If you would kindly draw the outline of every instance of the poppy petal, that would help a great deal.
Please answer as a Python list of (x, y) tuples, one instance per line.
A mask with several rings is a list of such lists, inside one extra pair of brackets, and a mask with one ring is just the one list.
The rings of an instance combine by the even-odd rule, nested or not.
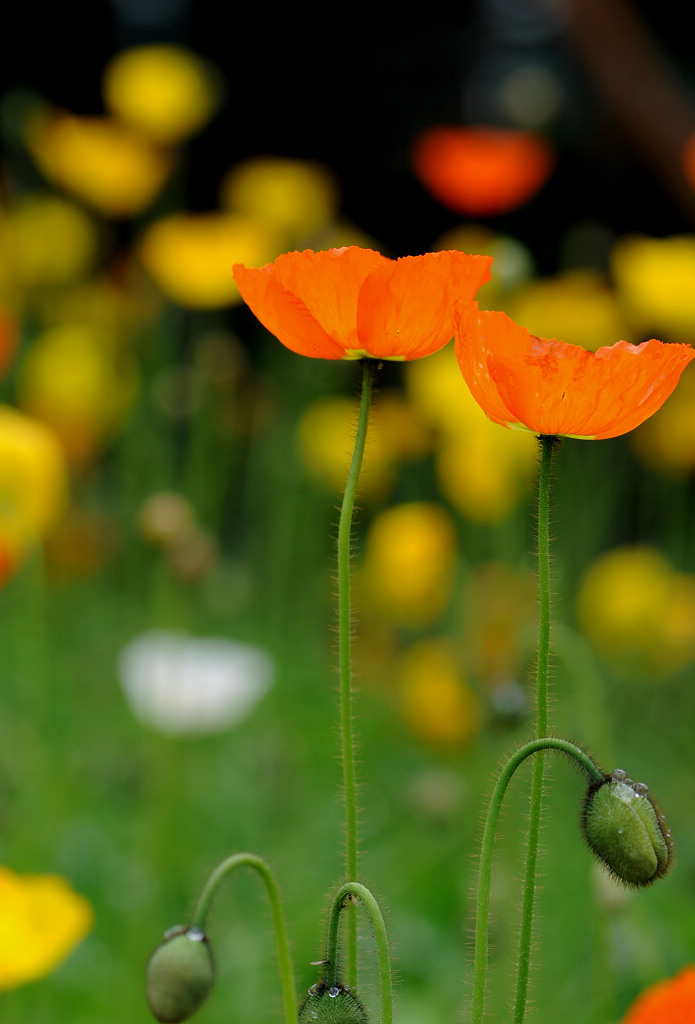
[(453, 336), (453, 304), (455, 299), (465, 302), (472, 301), (478, 289), (490, 279), (491, 256), (471, 255), (452, 250), (402, 258), (387, 262), (370, 273), (360, 290), (357, 306), (357, 329), (360, 350), (376, 358), (415, 359), (432, 353), (443, 347)]
[(539, 434), (605, 439), (629, 432), (655, 413), (675, 389), (683, 369), (695, 356), (695, 349), (688, 345), (665, 344), (653, 339), (636, 347), (623, 341), (595, 352), (557, 340), (537, 338), (500, 312), (481, 312), (475, 309), (457, 312), (457, 355), (462, 373), (472, 393), (491, 420), (507, 426), (523, 427)]
[(273, 274), (280, 283), (304, 303), (314, 318), (331, 338), (345, 350), (360, 349), (356, 321), (359, 292), (372, 271), (378, 268), (389, 268), (395, 262), (375, 251), (354, 246), (328, 250), (293, 252), (280, 256), (273, 265)]
[(521, 387), (518, 369), (505, 357), (492, 355), (488, 361), (489, 371), (503, 401), (518, 420), (537, 433), (566, 435), (596, 439), (605, 439), (626, 433), (637, 427), (659, 409), (675, 388), (682, 371), (695, 354), (695, 349), (685, 345), (665, 345), (654, 339), (635, 347), (623, 341), (594, 353), (577, 346), (553, 340), (531, 338), (531, 351), (526, 360)]
[(490, 375), (487, 363), (490, 352), (487, 336), (494, 337), (494, 345), (501, 350), (514, 352), (519, 345), (518, 332), (524, 331), (503, 313), (488, 313), (479, 311), (476, 302), (468, 306), (456, 302), (454, 309), (455, 348), (460, 369), (472, 395), (489, 418), (495, 423), (509, 427), (517, 426), (516, 418), (505, 405)]
[(272, 276), (272, 263), (256, 270), (237, 263), (232, 271), (241, 296), (260, 322), (288, 348), (301, 355), (329, 359), (342, 359), (344, 354), (342, 347), (336, 343), (314, 318), (304, 303)]

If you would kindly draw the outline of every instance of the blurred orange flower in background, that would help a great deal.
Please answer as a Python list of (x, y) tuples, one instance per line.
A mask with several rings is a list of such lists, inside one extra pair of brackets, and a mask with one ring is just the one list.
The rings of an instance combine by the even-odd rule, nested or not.
[(6, 991), (48, 975), (63, 961), (91, 930), (94, 918), (92, 907), (84, 897), (73, 891), (64, 878), (56, 875), (19, 875), (6, 866), (0, 866), (0, 991)]
[(555, 158), (549, 142), (540, 135), (526, 131), (486, 127), (437, 126), (424, 131), (415, 141), (412, 152), (412, 162), (415, 174), (437, 201), (453, 211), (474, 216), (485, 216), (505, 213), (525, 204), (540, 190), (552, 171)]
[(430, 354), (444, 346), (453, 336), (453, 300), (472, 300), (480, 286), (489, 279), (492, 258), (453, 251), (432, 253), (392, 260), (373, 250), (350, 246), (318, 252), (308, 250), (284, 254), (272, 263), (254, 270), (240, 264), (234, 267), (234, 276), (243, 298), (264, 326), (286, 346), (299, 354), (327, 359), (357, 359), (366, 356), (378, 359), (410, 360)]
[(536, 338), (503, 313), (479, 311), (475, 303), (459, 307), (456, 318), (456, 352), (462, 374), (474, 397), (493, 422), (516, 429), (527, 429), (536, 434), (572, 436), (590, 439), (611, 438), (634, 429), (660, 408), (673, 391), (685, 366), (695, 357), (695, 349), (688, 345), (665, 344), (653, 339), (635, 347), (623, 341), (594, 352), (554, 339)]
[(622, 1024), (691, 1024), (695, 1019), (695, 967), (689, 966), (679, 971), (674, 977), (657, 982), (645, 990), (635, 1001), (622, 1020)]

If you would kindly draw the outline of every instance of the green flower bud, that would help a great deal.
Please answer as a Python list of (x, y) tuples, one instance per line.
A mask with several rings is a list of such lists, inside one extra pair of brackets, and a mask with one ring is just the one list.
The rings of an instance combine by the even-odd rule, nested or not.
[(672, 858), (671, 835), (664, 818), (649, 795), (646, 785), (633, 782), (623, 770), (617, 770), (589, 787), (582, 812), (582, 827), (588, 845), (615, 878), (629, 886), (645, 886), (663, 876), (669, 869)]
[(146, 969), (146, 996), (151, 1012), (159, 1022), (184, 1022), (197, 1011), (211, 990), (214, 979), (214, 966), (211, 952), (206, 936), (201, 929), (178, 926), (166, 932), (164, 940), (155, 950), (151, 956)]
[(309, 988), (307, 997), (299, 1012), (299, 1024), (367, 1024), (367, 1014), (365, 1009), (347, 986), (339, 985), (330, 986), (322, 982)]

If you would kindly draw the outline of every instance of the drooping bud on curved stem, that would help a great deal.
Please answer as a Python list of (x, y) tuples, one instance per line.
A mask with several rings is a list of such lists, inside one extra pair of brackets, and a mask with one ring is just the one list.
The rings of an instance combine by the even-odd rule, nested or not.
[(146, 998), (152, 1014), (158, 1021), (173, 1024), (187, 1020), (199, 1009), (209, 993), (214, 983), (214, 967), (211, 950), (204, 932), (200, 929), (177, 926), (166, 933), (163, 941), (155, 950), (149, 960), (146, 971)]
[(340, 985), (329, 985), (325, 982), (320, 982), (309, 989), (306, 999), (299, 1012), (299, 1024), (367, 1024), (368, 1020), (366, 1010), (350, 989), (346, 986)]
[(381, 1024), (392, 1024), (393, 1015), (392, 984), (390, 958), (387, 935), (382, 912), (376, 899), (368, 888), (357, 882), (347, 882), (338, 890), (333, 899), (329, 915), (326, 959), (321, 962), (324, 968), (324, 977), (318, 984), (311, 987), (307, 998), (300, 1011), (300, 1024), (365, 1024), (367, 1019), (366, 1012), (349, 987), (341, 983), (338, 956), (338, 935), (341, 910), (356, 904), (364, 906), (369, 914), (376, 944), (381, 1006)]
[(569, 756), (585, 774), (591, 783), (597, 784), (604, 780), (604, 773), (583, 750), (570, 742), (556, 737), (541, 737), (527, 743), (512, 755), (502, 769), (494, 788), (489, 804), (484, 829), (480, 858), (475, 933), (475, 944), (470, 1018), (471, 1024), (481, 1024), (483, 1018), (488, 950), (488, 924), (493, 856), (495, 835), (504, 796), (507, 788), (516, 770), (525, 759), (539, 751), (556, 750)]
[(581, 821), (583, 833), (590, 848), (614, 878), (626, 885), (637, 887), (648, 885), (667, 873), (672, 860), (671, 834), (662, 815), (649, 794), (647, 786), (629, 779), (626, 772), (619, 769), (589, 786), (582, 810)]
[(215, 868), (204, 887), (188, 927), (178, 927), (166, 933), (165, 940), (153, 953), (147, 968), (146, 991), (148, 1002), (155, 1017), (162, 1022), (186, 1021), (200, 1006), (212, 987), (214, 977), (212, 956), (205, 931), (205, 924), (212, 901), (219, 885), (226, 875), (240, 867), (251, 867), (259, 874), (265, 886), (270, 905), (275, 937), (283, 1000), (285, 1024), (298, 1024), (296, 993), (286, 928), (277, 884), (271, 869), (263, 859), (252, 853), (240, 853), (228, 857)]

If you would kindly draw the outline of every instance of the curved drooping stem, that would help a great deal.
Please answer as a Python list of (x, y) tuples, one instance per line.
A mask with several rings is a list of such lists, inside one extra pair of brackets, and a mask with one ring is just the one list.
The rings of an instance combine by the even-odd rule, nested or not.
[[(537, 536), (539, 610), (539, 628), (536, 673), (536, 738), (546, 737), (548, 731), (548, 679), (550, 640), (550, 608), (549, 511), (550, 473), (553, 450), (559, 442), (557, 436), (541, 435), (539, 439), (540, 447), (540, 465), (538, 489)], [(536, 885), (536, 875), (539, 847), (544, 771), (544, 756), (542, 752), (534, 761), (531, 788), (518, 955), (516, 988), (512, 1024), (523, 1024), (525, 1014), (528, 991)]]
[[(366, 358), (362, 363), (362, 389), (354, 449), (342, 501), (338, 532), (338, 631), (341, 753), (343, 772), (343, 796), (344, 800), (346, 875), (348, 881), (355, 881), (357, 876), (357, 813), (352, 698), (350, 548), (351, 532), (356, 494), (365, 446), (372, 393), (375, 363)], [(355, 918), (352, 914), (349, 919), (346, 947), (347, 981), (354, 988), (357, 982), (357, 931)]]
[(205, 930), (205, 924), (212, 901), (219, 885), (226, 876), (238, 868), (249, 867), (255, 870), (260, 876), (264, 884), (269, 900), (275, 938), (282, 993), (285, 1024), (297, 1024), (298, 1018), (295, 983), (287, 933), (278, 886), (273, 873), (268, 864), (260, 857), (252, 853), (243, 852), (232, 855), (221, 862), (211, 874), (203, 889), (192, 917), (190, 927)]
[(604, 773), (584, 751), (568, 741), (554, 737), (542, 737), (528, 742), (509, 758), (498, 778), (489, 803), (483, 836), (480, 861), (475, 932), (475, 944), (470, 1024), (482, 1024), (488, 956), (488, 926), (492, 865), (495, 835), (504, 796), (513, 774), (525, 759), (538, 752), (540, 758), (545, 750), (556, 750), (571, 756), (592, 782), (600, 782), (604, 777)]
[[(338, 975), (339, 971), (337, 954), (339, 922), (341, 912), (349, 902), (358, 902), (364, 906), (369, 913), (376, 943), (381, 1005), (381, 1024), (392, 1024), (393, 1014), (392, 985), (390, 959), (387, 936), (383, 917), (377, 901), (369, 889), (357, 882), (347, 882), (336, 893), (330, 910), (326, 958), (327, 966), (327, 975), (333, 985), (339, 983)], [(354, 914), (350, 919), (354, 920)]]

